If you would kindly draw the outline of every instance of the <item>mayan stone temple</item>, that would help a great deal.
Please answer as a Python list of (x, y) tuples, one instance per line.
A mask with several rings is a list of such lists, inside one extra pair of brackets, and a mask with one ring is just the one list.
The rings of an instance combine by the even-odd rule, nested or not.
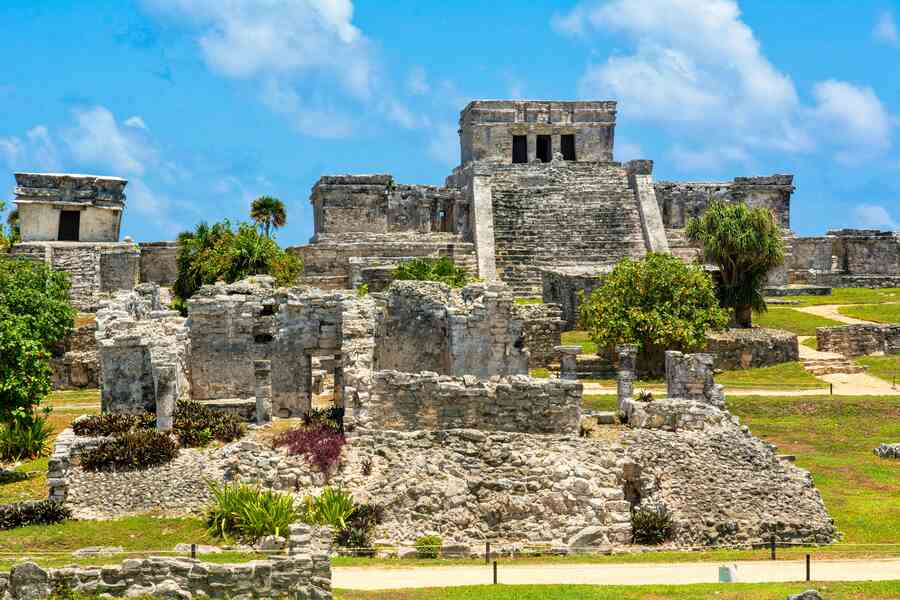
[[(119, 240), (128, 182), (117, 177), (16, 173), (22, 239), (10, 252), (71, 273), (73, 303), (86, 317), (52, 361), (56, 388), (97, 387), (103, 414), (155, 414), (156, 429), (170, 432), (180, 402), (233, 416), (249, 426), (239, 439), (181, 450), (172, 461), (144, 469), (96, 472), (83, 468), (82, 457), (105, 440), (67, 429), (57, 437), (48, 469), (49, 494), (83, 520), (145, 514), (200, 515), (211, 500), (210, 483), (246, 483), (302, 498), (336, 487), (379, 509), (371, 553), (406, 557), (421, 536), (438, 535), (446, 556), (477, 556), (488, 542), (510, 555), (530, 547), (555, 554), (647, 549), (635, 542), (635, 515), (649, 510), (672, 519), (667, 544), (682, 547), (830, 544), (840, 536), (809, 473), (755, 434), (730, 411), (716, 373), (799, 361), (798, 336), (788, 331), (758, 328), (709, 333), (702, 353), (665, 352), (665, 393), (639, 395), (637, 347), (626, 343), (589, 354), (561, 342), (564, 332), (576, 329), (579, 303), (621, 259), (663, 253), (693, 262), (701, 253), (684, 235), (686, 224), (719, 198), (772, 210), (788, 248), (785, 265), (768, 274), (766, 296), (786, 295), (799, 284), (807, 288), (900, 286), (900, 239), (895, 232), (840, 229), (812, 238), (792, 233), (790, 204), (795, 182), (790, 174), (743, 176), (720, 182), (655, 181), (652, 160), (615, 161), (616, 101), (544, 101), (472, 100), (459, 116), (460, 162), (439, 186), (396, 182), (390, 174), (321, 175), (310, 192), (315, 232), (308, 244), (287, 249), (302, 259), (304, 271), (296, 285), (279, 288), (268, 274), (203, 286), (176, 311), (170, 288), (178, 275), (176, 242)], [(308, 597), (331, 598), (329, 553), (339, 553), (331, 532), (294, 524), (286, 539), (271, 543), (295, 569), (277, 559), (258, 568), (284, 575), (265, 580), (271, 594), (310, 589)], [(171, 576), (178, 598), (214, 590), (254, 596), (231, 570), (218, 588), (200, 562), (187, 567), (173, 559), (140, 565), (143, 579), (128, 579), (128, 564), (107, 573), (118, 582), (113, 593), (137, 593)], [(272, 442), (273, 432), (310, 421), (313, 409), (336, 409), (343, 435), (336, 462), (324, 469)], [(900, 352), (900, 327), (822, 328), (818, 347), (847, 355)], [(393, 281), (397, 266), (410, 259), (446, 257), (469, 272), (475, 281), (457, 290), (437, 281)], [(594, 410), (585, 404), (585, 380), (613, 381), (616, 410)], [(93, 581), (91, 572), (52, 572), (58, 577)]]

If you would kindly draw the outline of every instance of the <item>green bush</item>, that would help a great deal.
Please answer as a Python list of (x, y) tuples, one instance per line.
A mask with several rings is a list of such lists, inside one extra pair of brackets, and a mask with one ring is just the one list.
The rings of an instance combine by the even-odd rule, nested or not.
[(179, 301), (172, 305), (183, 308), (185, 300), (193, 295), (202, 285), (215, 283), (220, 280), (230, 283), (255, 274), (271, 274), (280, 286), (294, 285), (302, 272), (302, 264), (296, 256), (287, 252), (249, 223), (239, 223), (235, 229), (228, 220), (210, 225), (201, 222), (194, 230), (179, 235), (178, 274), (173, 289)]
[(393, 273), (393, 279), (400, 280), (434, 281), (443, 283), (454, 288), (462, 288), (472, 279), (464, 268), (456, 266), (454, 262), (448, 257), (443, 257), (438, 259), (417, 258), (400, 263)]
[(653, 375), (661, 374), (664, 369), (664, 351), (669, 350), (696, 351), (706, 345), (706, 331), (722, 329), (728, 322), (727, 312), (720, 307), (711, 278), (699, 265), (687, 265), (675, 256), (651, 253), (641, 260), (622, 259), (605, 278), (603, 284), (581, 302), (580, 321), (599, 348), (612, 350), (615, 345), (629, 343), (638, 345), (638, 366)]
[(427, 535), (416, 538), (415, 545), (417, 558), (422, 559), (435, 559), (439, 557), (442, 545), (442, 538), (437, 535)]
[(306, 523), (316, 525), (328, 525), (340, 530), (347, 527), (347, 522), (353, 513), (356, 507), (351, 494), (337, 488), (325, 487), (319, 496), (305, 496), (303, 503), (302, 520)]
[(176, 408), (173, 414), (173, 428), (183, 447), (199, 447), (205, 445), (214, 439), (226, 443), (233, 441), (243, 436), (246, 431), (246, 424), (236, 415), (216, 411), (196, 401), (180, 400), (176, 404)]
[(155, 416), (151, 413), (142, 413), (138, 415), (119, 413), (106, 413), (104, 414), (87, 416), (76, 419), (72, 424), (73, 431), (76, 435), (93, 437), (121, 435), (133, 430), (144, 429), (150, 429), (155, 427)]
[(346, 521), (346, 526), (338, 531), (335, 537), (335, 542), (342, 547), (352, 549), (355, 556), (374, 556), (375, 552), (372, 546), (372, 537), (375, 527), (383, 521), (383, 510), (380, 506), (368, 504), (361, 504), (355, 506), (350, 516)]
[(13, 461), (40, 456), (46, 452), (53, 431), (45, 418), (36, 415), (26, 419), (16, 419), (9, 423), (0, 425), (0, 460)]
[(43, 500), (0, 505), (0, 530), (6, 530), (31, 525), (43, 525), (59, 523), (71, 517), (71, 511), (60, 502), (48, 500)]
[(635, 544), (654, 545), (658, 545), (671, 538), (673, 531), (673, 526), (670, 516), (662, 510), (657, 510), (645, 508), (640, 508), (632, 511), (632, 518), (633, 540)]
[(207, 510), (207, 525), (211, 534), (226, 539), (233, 536), (251, 543), (267, 535), (286, 537), (290, 524), (300, 520), (301, 514), (290, 495), (243, 484), (219, 485), (209, 484), (213, 499)]
[(178, 455), (178, 447), (174, 440), (168, 435), (154, 430), (137, 430), (127, 432), (116, 437), (101, 442), (99, 446), (84, 453), (81, 458), (81, 467), (88, 471), (127, 470), (134, 470), (143, 469), (168, 463)]

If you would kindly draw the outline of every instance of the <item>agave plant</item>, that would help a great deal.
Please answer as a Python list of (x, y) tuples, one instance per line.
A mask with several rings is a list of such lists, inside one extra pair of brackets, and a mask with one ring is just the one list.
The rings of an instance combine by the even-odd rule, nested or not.
[(341, 530), (347, 527), (347, 521), (353, 513), (356, 507), (352, 496), (347, 492), (338, 488), (326, 487), (319, 496), (308, 496), (304, 499), (303, 520), (308, 523), (319, 525), (330, 525), (336, 529)]

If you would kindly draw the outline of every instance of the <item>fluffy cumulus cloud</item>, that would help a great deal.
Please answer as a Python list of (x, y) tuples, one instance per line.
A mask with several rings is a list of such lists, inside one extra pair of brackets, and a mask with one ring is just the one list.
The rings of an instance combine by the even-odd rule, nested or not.
[(857, 226), (865, 228), (876, 228), (892, 230), (896, 230), (900, 229), (900, 225), (894, 219), (884, 206), (864, 204), (856, 207), (854, 214)]
[(891, 11), (886, 11), (880, 13), (873, 31), (873, 36), (876, 41), (894, 46), (900, 45), (900, 37), (894, 15)]
[(51, 138), (48, 128), (43, 125), (37, 125), (28, 130), (23, 137), (15, 136), (0, 138), (0, 157), (9, 169), (15, 171), (57, 171), (60, 167), (59, 151), (56, 142)]
[(93, 165), (126, 175), (144, 175), (148, 166), (157, 162), (157, 152), (144, 134), (147, 129), (141, 117), (132, 117), (124, 122), (117, 122), (111, 111), (103, 106), (97, 106), (87, 109), (74, 111), (75, 125), (63, 132), (63, 137), (74, 158), (81, 164)]
[[(191, 31), (209, 68), (217, 74), (234, 79), (251, 81), (261, 89), (261, 99), (268, 108), (285, 117), (300, 133), (321, 137), (346, 137), (360, 125), (359, 115), (371, 110), (401, 127), (414, 128), (421, 126), (422, 120), (414, 115), (397, 99), (389, 95), (390, 86), (384, 84), (375, 46), (353, 22), (354, 4), (349, 0), (144, 0), (144, 5), (153, 15), (177, 21)], [(414, 82), (421, 90), (423, 81)]]
[[(552, 24), (559, 33), (586, 39), (598, 31), (625, 37), (630, 49), (588, 66), (580, 82), (580, 96), (618, 99), (621, 116), (660, 125), (677, 134), (681, 145), (670, 152), (683, 168), (716, 168), (727, 162), (746, 162), (756, 151), (811, 152), (823, 146), (836, 145), (838, 154), (863, 142), (885, 150), (890, 143), (891, 119), (880, 119), (870, 109), (882, 106), (872, 90), (837, 81), (822, 82), (815, 87), (816, 106), (804, 106), (792, 79), (769, 61), (750, 27), (743, 20), (735, 0), (641, 0), (610, 0), (578, 4), (572, 11), (555, 16)], [(819, 126), (822, 119), (831, 124), (830, 137), (821, 135)], [(867, 110), (865, 118), (851, 115), (852, 110), (861, 106)], [(839, 95), (856, 106), (840, 105)]]
[(836, 155), (839, 161), (851, 163), (864, 158), (881, 154), (890, 148), (893, 125), (893, 118), (871, 88), (858, 86), (845, 82), (833, 80), (816, 83), (812, 92), (817, 103), (811, 112), (818, 125), (820, 132), (825, 133), (835, 140), (839, 140), (842, 147)]

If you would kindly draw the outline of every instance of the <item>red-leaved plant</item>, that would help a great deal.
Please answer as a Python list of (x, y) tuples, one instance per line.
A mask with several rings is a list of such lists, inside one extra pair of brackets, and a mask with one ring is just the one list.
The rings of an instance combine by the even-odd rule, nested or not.
[(345, 442), (344, 435), (331, 427), (323, 424), (314, 424), (285, 431), (276, 437), (274, 441), (274, 447), (286, 447), (289, 455), (303, 455), (323, 473), (327, 473), (339, 462), (341, 450)]

